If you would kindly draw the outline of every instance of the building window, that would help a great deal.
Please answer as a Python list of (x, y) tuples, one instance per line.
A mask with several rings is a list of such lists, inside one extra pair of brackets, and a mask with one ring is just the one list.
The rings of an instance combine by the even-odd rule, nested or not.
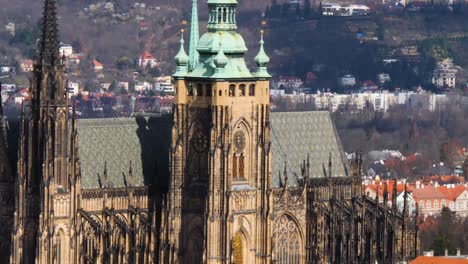
[(219, 90), (219, 96), (222, 96), (222, 90)]
[(453, 209), (451, 210), (455, 209), (455, 203), (454, 202), (450, 202), (450, 209)]
[(446, 201), (444, 200), (442, 200), (442, 208), (446, 207)]
[(207, 84), (206, 87), (206, 96), (211, 97), (212, 95), (212, 86), (211, 84)]
[(420, 209), (423, 209), (424, 207), (424, 201), (420, 201), (419, 206)]
[(437, 209), (438, 207), (438, 201), (434, 201), (434, 208)]
[(246, 90), (246, 86), (245, 84), (241, 84), (239, 87), (239, 96), (244, 96), (246, 95), (246, 91), (244, 90)]
[(200, 83), (197, 84), (196, 95), (199, 96), (203, 96), (203, 85)]
[(462, 207), (462, 202), (458, 202), (458, 208), (456, 209), (462, 209), (463, 205)]
[(255, 96), (255, 84), (250, 84), (249, 87), (249, 96)]
[(233, 97), (234, 95), (235, 97), (235, 90), (236, 86), (233, 84), (232, 83), (229, 87), (229, 96)]
[(274, 259), (275, 263), (294, 264), (299, 264), (301, 261), (301, 256), (300, 252), (302, 247), (299, 233), (299, 229), (295, 223), (289, 216), (284, 215), (279, 219), (278, 219), (275, 225), (276, 235), (276, 245), (274, 254), (276, 259)]
[(426, 208), (429, 208), (427, 209), (431, 208), (431, 203), (429, 199), (426, 203)]

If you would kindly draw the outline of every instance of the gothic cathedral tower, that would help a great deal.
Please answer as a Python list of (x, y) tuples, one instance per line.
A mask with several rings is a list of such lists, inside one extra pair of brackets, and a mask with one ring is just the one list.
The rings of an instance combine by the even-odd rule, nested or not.
[(166, 227), (162, 235), (162, 263), (269, 263), (271, 256), (269, 194), (271, 160), (270, 149), (269, 120), (269, 75), (266, 68), (269, 59), (263, 49), (263, 31), (259, 54), (254, 58), (258, 69), (252, 73), (247, 67), (243, 57), (247, 50), (242, 36), (236, 32), (237, 28), (236, 22), (237, 0), (208, 0), (209, 11), (208, 30), (202, 37), (198, 38), (197, 0), (193, 0), (189, 55), (185, 54), (183, 32), (180, 50), (176, 57), (177, 70), (173, 77), (176, 89), (171, 150), (171, 181), (167, 204)]
[(72, 142), (68, 127), (71, 126), (66, 88), (65, 69), (59, 51), (60, 42), (59, 40), (55, 0), (45, 0), (44, 13), (41, 36), (39, 41), (38, 52), (34, 67), (33, 78), (30, 90), (31, 97), (28, 118), (26, 118), (23, 110), (21, 116), (21, 127), (20, 144), (18, 158), (18, 175), (16, 185), (16, 198), (13, 239), (13, 250), (10, 263), (54, 263), (56, 259), (63, 259), (61, 255), (70, 253), (70, 233), (72, 222), (71, 212), (75, 211), (71, 207), (75, 198), (71, 181), (72, 172), (68, 169), (73, 156), (69, 155)]

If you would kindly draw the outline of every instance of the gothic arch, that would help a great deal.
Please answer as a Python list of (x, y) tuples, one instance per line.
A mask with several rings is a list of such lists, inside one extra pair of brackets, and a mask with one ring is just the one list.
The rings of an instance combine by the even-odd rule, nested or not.
[(249, 262), (250, 240), (244, 228), (240, 228), (235, 234), (232, 241), (232, 255), (231, 260), (233, 264), (243, 264), (252, 263), (250, 262)]
[(68, 263), (67, 259), (69, 256), (69, 252), (70, 252), (68, 243), (67, 238), (68, 237), (66, 233), (61, 227), (56, 233), (55, 236), (55, 246), (54, 255), (55, 263), (62, 264)]
[(302, 233), (300, 227), (296, 218), (289, 213), (284, 213), (275, 221), (274, 228), (275, 239), (274, 244), (273, 254), (272, 258), (279, 264), (298, 264), (302, 263), (303, 249), (303, 244)]
[(232, 129), (232, 145), (233, 149), (232, 154), (232, 161), (231, 174), (233, 181), (247, 181), (251, 180), (251, 176), (252, 152), (252, 144), (251, 129), (249, 124), (244, 118), (240, 118)]

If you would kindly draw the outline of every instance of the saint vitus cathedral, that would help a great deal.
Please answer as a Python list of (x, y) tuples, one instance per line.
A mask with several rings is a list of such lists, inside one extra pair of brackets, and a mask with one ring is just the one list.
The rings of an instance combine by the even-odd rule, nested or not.
[(30, 91), (30, 103), (22, 108), (18, 126), (19, 142), (9, 145), (12, 130), (1, 114), (0, 142), (0, 263), (236, 263), (292, 264), (307, 263), (403, 263), (418, 255), (418, 228), (405, 203), (403, 212), (397, 211), (396, 194), (388, 201), (389, 194), (384, 192), (384, 202), (368, 198), (361, 193), (362, 161), (357, 154), (355, 160), (348, 163), (329, 112), (269, 112), (269, 57), (265, 53), (262, 31), (255, 70), (249, 70), (244, 58), (247, 48), (241, 35), (236, 32), (237, 0), (208, 0), (209, 14), (207, 31), (199, 38), (197, 0), (193, 0), (189, 47), (189, 53), (185, 51), (182, 31), (179, 51), (175, 58), (177, 68), (173, 78), (175, 89), (173, 114), (168, 116), (103, 119), (76, 119), (74, 104), (68, 99), (65, 68), (59, 50), (59, 40), (55, 0), (45, 0), (42, 33), (39, 42)]

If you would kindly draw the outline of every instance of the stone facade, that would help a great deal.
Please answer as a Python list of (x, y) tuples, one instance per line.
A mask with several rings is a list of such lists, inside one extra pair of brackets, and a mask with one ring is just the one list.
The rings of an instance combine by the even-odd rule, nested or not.
[[(0, 199), (11, 211), (1, 212), (5, 219), (13, 219), (11, 248), (8, 239), (0, 240), (2, 253), (10, 249), (10, 263), (283, 263), (391, 263), (412, 258), (418, 253), (417, 225), (411, 223), (405, 198), (404, 213), (361, 195), (360, 158), (348, 165), (328, 112), (275, 114), (269, 112), (269, 76), (266, 66), (269, 60), (263, 48), (263, 32), (258, 55), (254, 58), (258, 70), (251, 72), (242, 58), (247, 49), (242, 38), (236, 31), (236, 0), (209, 0), (208, 32), (195, 41), (197, 55), (185, 53), (182, 37), (180, 51), (176, 57), (175, 102), (171, 126), (158, 117), (119, 119), (77, 120), (73, 110), (70, 114), (63, 62), (59, 54), (59, 42), (54, 0), (45, 0), (44, 25), (34, 72), (29, 108), (22, 111), (15, 190), (15, 206), (5, 193), (12, 182), (4, 153), (6, 142), (0, 144), (1, 164)], [(388, 203), (388, 194), (384, 194), (384, 204)], [(1, 233), (8, 233), (10, 229), (0, 229)]]

